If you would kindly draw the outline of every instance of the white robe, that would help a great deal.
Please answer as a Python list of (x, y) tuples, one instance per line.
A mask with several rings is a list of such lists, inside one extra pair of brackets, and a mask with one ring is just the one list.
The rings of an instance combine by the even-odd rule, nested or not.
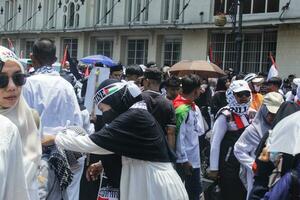
[(44, 74), (40, 74), (34, 75), (28, 78), (26, 83), (23, 87), (23, 95), (27, 102), (30, 107), (35, 109), (39, 112), (41, 120), (42, 127), (48, 127), (54, 128), (59, 126), (64, 127), (68, 125), (72, 125), (83, 126), (80, 108), (79, 107), (75, 92), (71, 84), (61, 77), (56, 71), (52, 73)]
[[(120, 200), (155, 200), (159, 199), (174, 200), (188, 200), (188, 195), (181, 180), (171, 163), (156, 162), (144, 161), (130, 158), (122, 156), (122, 166), (120, 188)], [(67, 134), (58, 134), (56, 137), (55, 143), (63, 148), (74, 151), (76, 151), (97, 154), (111, 154), (113, 153), (98, 146), (90, 139), (88, 135), (84, 136), (75, 136), (72, 131), (68, 131)]]
[(25, 179), (25, 172), (23, 162), (22, 142), (21, 141), (20, 135), (16, 126), (7, 118), (1, 115), (0, 116), (0, 161), (0, 200), (9, 200), (18, 199), (27, 200), (29, 199), (28, 192)]

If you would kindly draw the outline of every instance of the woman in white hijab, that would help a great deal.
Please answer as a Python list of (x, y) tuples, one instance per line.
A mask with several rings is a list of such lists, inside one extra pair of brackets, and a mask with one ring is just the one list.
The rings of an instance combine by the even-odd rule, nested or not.
[(38, 183), (37, 181), (38, 169), (40, 162), (42, 150), (41, 149), (41, 143), (37, 128), (32, 113), (32, 111), (27, 104), (21, 94), (22, 90), (22, 85), (24, 85), (26, 80), (26, 76), (22, 65), (14, 53), (8, 49), (0, 45), (0, 114), (10, 119), (17, 127), (21, 136), (23, 156), (23, 161), (25, 172), (25, 178), (27, 185), (27, 190), (29, 194), (31, 200), (39, 199), (38, 194)]
[[(247, 179), (247, 187), (248, 195), (252, 188), (253, 182), (253, 177), (252, 166), (255, 160), (255, 152), (260, 141), (266, 132), (271, 129), (271, 125), (278, 110), (280, 106), (284, 101), (282, 95), (276, 92), (269, 92), (264, 98), (263, 104), (258, 111), (253, 121), (245, 130), (235, 144), (234, 149), (234, 153), (236, 157), (242, 165), (245, 170)], [(240, 177), (243, 178), (245, 177)]]

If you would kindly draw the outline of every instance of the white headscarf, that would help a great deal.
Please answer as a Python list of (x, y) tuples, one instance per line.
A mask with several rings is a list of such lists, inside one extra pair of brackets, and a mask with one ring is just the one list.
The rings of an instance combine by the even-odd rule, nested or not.
[[(21, 94), (20, 98), (15, 105), (8, 109), (0, 108), (0, 113), (8, 118), (18, 127), (22, 142), (23, 148), (23, 158), (25, 173), (26, 181), (30, 191), (32, 183), (37, 180), (37, 173), (42, 153), (41, 142), (35, 122), (33, 117), (32, 112), (28, 105)], [(18, 60), (17, 56), (13, 52), (6, 48), (0, 45), (0, 58), (3, 62), (12, 61), (18, 64), (18, 65), (23, 73), (24, 69), (22, 65)]]

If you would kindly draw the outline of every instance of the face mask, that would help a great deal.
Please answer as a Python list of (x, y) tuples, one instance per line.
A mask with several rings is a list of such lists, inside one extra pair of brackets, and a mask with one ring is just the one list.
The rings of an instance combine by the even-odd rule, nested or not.
[(254, 85), (254, 90), (257, 92), (261, 91), (260, 90), (260, 86)]
[(103, 118), (103, 122), (106, 124), (108, 124), (112, 122), (119, 114), (112, 109), (109, 110), (104, 112), (103, 112), (102, 116)]

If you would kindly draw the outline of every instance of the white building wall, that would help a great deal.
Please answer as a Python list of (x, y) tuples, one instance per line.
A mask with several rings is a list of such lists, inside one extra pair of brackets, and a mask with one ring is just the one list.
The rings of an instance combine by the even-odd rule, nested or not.
[[(78, 58), (95, 53), (95, 38), (109, 38), (113, 40), (113, 58), (126, 64), (127, 58), (127, 42), (128, 38), (145, 38), (149, 40), (148, 47), (148, 61), (155, 61), (162, 66), (163, 62), (164, 38), (175, 37), (181, 38), (182, 44), (181, 55), (181, 59), (206, 59), (208, 48), (208, 41), (211, 29), (218, 31), (228, 31), (231, 26), (230, 19), (225, 27), (217, 27), (213, 24), (214, 0), (181, 0), (181, 10), (187, 2), (190, 2), (180, 17), (179, 21), (174, 24), (173, 17), (173, 0), (170, 0), (169, 21), (163, 22), (162, 18), (164, 10), (162, 10), (164, 0), (150, 0), (149, 9), (149, 20), (144, 23), (132, 23), (129, 27), (127, 19), (127, 0), (122, 0), (116, 4), (113, 10), (113, 23), (108, 25), (99, 25), (95, 27), (96, 19), (96, 2), (100, 0), (86, 0), (83, 6), (80, 1), (68, 0), (81, 7), (77, 12), (81, 15), (78, 28), (64, 28), (63, 24), (64, 6), (66, 1), (62, 0), (62, 7), (58, 9), (54, 17), (54, 29), (43, 28), (44, 24), (52, 13), (45, 14), (45, 4), (46, 0), (0, 0), (0, 7), (3, 7), (4, 11), (0, 18), (0, 28), (6, 22), (5, 17), (7, 11), (5, 6), (5, 2), (16, 2), (13, 10), (14, 14), (19, 4), (21, 4), (22, 9), (11, 23), (14, 23), (13, 28), (8, 30), (0, 29), (0, 41), (6, 40), (8, 37), (15, 41), (15, 47), (18, 53), (24, 48), (25, 41), (29, 39), (34, 40), (40, 37), (48, 37), (55, 40), (57, 47), (57, 57), (61, 59), (63, 52), (62, 42), (63, 38), (74, 38), (78, 39)], [(280, 0), (279, 12), (274, 13), (254, 14), (248, 14), (243, 16), (243, 24), (245, 29), (261, 30), (265, 28), (277, 28), (279, 25), (276, 58), (283, 76), (293, 72), (299, 73), (299, 43), (300, 33), (298, 25), (291, 24), (300, 24), (300, 0), (292, 0), (289, 8), (283, 16), (284, 21), (279, 21), (279, 17), (281, 13), (281, 8), (290, 0)], [(31, 21), (26, 23), (22, 29), (18, 30), (30, 15), (36, 11), (39, 2), (42, 2), (42, 9)], [(32, 12), (26, 15), (26, 1), (31, 2)], [(49, 0), (49, 2), (55, 1), (54, 11), (57, 7), (58, 0)]]
[(280, 74), (281, 77), (287, 77), (287, 75), (291, 74), (295, 74), (300, 77), (300, 46), (299, 48), (300, 40), (300, 26), (298, 25), (284, 25), (279, 27), (278, 33), (277, 48), (277, 52), (276, 56)]
[(207, 54), (208, 35), (208, 31), (206, 30), (197, 30), (193, 31), (187, 31), (184, 35), (183, 33), (182, 48), (182, 59), (185, 60), (206, 60)]

